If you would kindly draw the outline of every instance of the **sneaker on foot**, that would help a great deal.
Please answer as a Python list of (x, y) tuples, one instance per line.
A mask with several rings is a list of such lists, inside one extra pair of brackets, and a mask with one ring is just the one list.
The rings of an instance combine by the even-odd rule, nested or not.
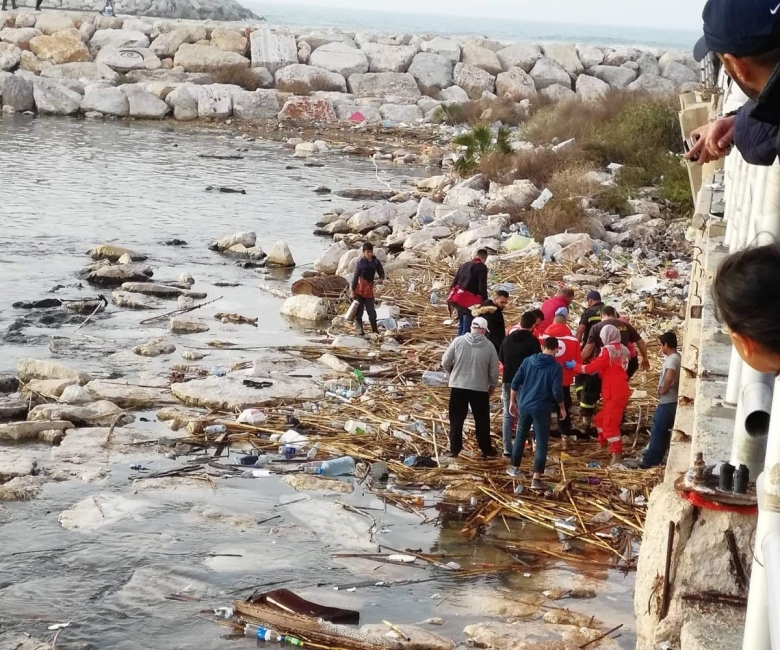
[(491, 450), (486, 451), (482, 451), (481, 454), (482, 458), (485, 459), (494, 458), (498, 456), (498, 451), (494, 448), (489, 449)]
[(546, 489), (546, 486), (541, 479), (535, 478), (533, 478), (531, 484), (530, 489), (532, 490), (536, 490), (541, 491)]
[(504, 451), (503, 454), (504, 457), (507, 458), (511, 458), (512, 454), (511, 451)]
[(446, 457), (453, 459), (455, 459), (459, 457), (459, 453), (454, 453), (450, 451), (451, 452), (447, 452)]
[(506, 474), (514, 478), (522, 478), (522, 473), (521, 473), (519, 468), (513, 467), (508, 467), (506, 470)]

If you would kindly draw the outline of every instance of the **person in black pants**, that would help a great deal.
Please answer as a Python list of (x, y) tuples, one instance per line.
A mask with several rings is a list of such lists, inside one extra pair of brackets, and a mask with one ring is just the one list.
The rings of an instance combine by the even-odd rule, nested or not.
[(355, 318), (357, 335), (364, 336), (363, 323), (363, 314), (367, 312), (373, 334), (378, 333), (374, 294), (374, 284), (377, 274), (381, 282), (386, 278), (382, 264), (373, 254), (373, 245), (367, 241), (362, 248), (362, 257), (358, 260), (351, 286), (353, 297), (359, 303)]
[[(6, 11), (7, 9), (7, 0), (3, 0), (2, 5), (2, 11)], [(12, 10), (17, 10), (16, 0), (12, 0)], [(43, 0), (39, 0), (39, 2), (41, 1)], [(38, 8), (36, 5), (36, 9)]]
[(450, 373), (449, 380), (450, 392), (449, 409), (450, 431), (450, 457), (457, 458), (463, 447), (463, 428), (470, 407), (474, 418), (476, 439), (483, 458), (494, 458), (498, 452), (493, 448), (490, 437), (490, 398), (498, 382), (499, 368), (498, 356), (493, 345), (486, 337), (489, 332), (486, 320), (480, 316), (472, 321), (470, 332), (453, 340), (443, 357), (442, 364), (445, 370)]

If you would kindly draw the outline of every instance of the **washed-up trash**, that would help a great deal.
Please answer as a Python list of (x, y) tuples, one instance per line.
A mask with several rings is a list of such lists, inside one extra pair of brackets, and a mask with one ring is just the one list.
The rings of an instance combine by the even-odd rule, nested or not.
[(527, 248), (534, 243), (533, 238), (521, 235), (522, 234), (515, 233), (504, 242), (503, 246), (506, 251), (513, 252), (523, 250)]
[(407, 563), (414, 563), (418, 559), (414, 556), (402, 554), (395, 554), (388, 556), (388, 560), (392, 562)]
[(220, 424), (218, 425), (211, 425), (204, 428), (204, 433), (211, 435), (220, 434), (226, 432), (227, 429), (225, 425)]
[(298, 447), (291, 445), (283, 445), (278, 448), (278, 453), (284, 457), (289, 460), (295, 457), (298, 451)]
[(289, 429), (283, 434), (275, 438), (276, 433), (270, 437), (271, 441), (286, 445), (303, 446), (308, 440), (307, 436), (298, 432), (293, 429)]
[(214, 614), (219, 617), (227, 619), (231, 618), (234, 614), (234, 608), (230, 607), (225, 606), (225, 607), (214, 608)]
[(461, 565), (456, 562), (452, 561), (447, 563), (444, 566), (451, 570), (456, 571), (462, 569)]
[(260, 409), (244, 409), (237, 419), (238, 423), (254, 425), (263, 423), (267, 421), (267, 416)]
[(378, 461), (371, 464), (368, 474), (369, 482), (374, 482), (386, 480), (389, 475), (388, 466), (386, 462), (382, 461)]
[(576, 517), (572, 516), (565, 519), (561, 519), (555, 520), (555, 528), (561, 530), (569, 532), (576, 532), (577, 528), (577, 522)]
[(658, 287), (658, 280), (654, 277), (633, 277), (630, 286), (633, 291), (640, 291), (654, 292)]
[(261, 360), (255, 359), (253, 363), (252, 367), (248, 369), (245, 373), (245, 377), (264, 378), (270, 378), (270, 373), (268, 367), (263, 364)]
[(286, 589), (280, 589), (260, 594), (254, 594), (250, 597), (248, 602), (255, 604), (264, 603), (284, 611), (304, 616), (310, 616), (331, 623), (338, 623), (348, 625), (358, 625), (360, 621), (360, 612), (322, 605), (305, 599)]
[(322, 476), (331, 477), (347, 475), (353, 475), (355, 470), (355, 461), (350, 455), (335, 459), (324, 461), (315, 461), (303, 464), (303, 468), (304, 472), (311, 474)]
[(422, 381), (424, 385), (434, 387), (444, 387), (448, 385), (449, 379), (448, 373), (444, 372), (438, 372), (428, 370), (430, 371), (424, 371), (422, 375)]
[(64, 623), (59, 623), (48, 626), (48, 630), (53, 631), (63, 629), (69, 627), (71, 624), (71, 622), (68, 622)]
[(605, 524), (609, 522), (615, 514), (608, 510), (605, 510), (595, 515), (591, 520), (591, 523), (598, 524)]
[(227, 372), (225, 368), (220, 366), (213, 366), (211, 370), (212, 374), (217, 377), (223, 377), (225, 376)]
[(535, 210), (541, 210), (553, 197), (552, 192), (546, 187), (541, 193), (539, 197), (531, 204), (531, 208)]
[(238, 465), (247, 466), (255, 466), (259, 459), (259, 455), (247, 455), (245, 456), (240, 456), (234, 457), (234, 463)]
[(315, 459), (318, 453), (319, 449), (319, 443), (315, 443), (309, 450), (306, 456), (307, 460), (311, 461)]
[(261, 478), (273, 476), (269, 470), (261, 469), (259, 469), (257, 470), (252, 471), (252, 476), (256, 478)]
[(344, 430), (353, 435), (364, 435), (368, 432), (369, 428), (365, 422), (356, 420), (348, 420), (344, 426)]

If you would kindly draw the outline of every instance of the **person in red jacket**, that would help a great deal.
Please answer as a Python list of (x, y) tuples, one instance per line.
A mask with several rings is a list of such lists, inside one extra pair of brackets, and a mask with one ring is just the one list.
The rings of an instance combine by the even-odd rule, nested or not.
[(564, 366), (577, 373), (598, 374), (602, 384), (602, 408), (594, 419), (599, 438), (599, 443), (603, 446), (609, 445), (612, 456), (612, 463), (617, 465), (622, 459), (622, 441), (620, 427), (624, 412), (631, 394), (626, 368), (630, 359), (630, 352), (621, 342), (621, 335), (617, 328), (608, 324), (601, 331), (602, 350), (596, 359), (585, 365), (570, 361)]
[(556, 295), (549, 298), (542, 303), (541, 310), (543, 317), (542, 322), (538, 324), (538, 329), (542, 335), (547, 329), (553, 322), (555, 315), (560, 308), (564, 307), (568, 309), (574, 298), (574, 290), (570, 288), (562, 287)]
[(568, 449), (568, 438), (572, 435), (571, 418), (572, 397), (570, 388), (574, 381), (576, 376), (573, 370), (567, 368), (566, 364), (571, 361), (581, 364), (582, 358), (579, 344), (573, 333), (567, 325), (568, 309), (562, 306), (556, 312), (553, 322), (540, 338), (542, 343), (551, 336), (557, 339), (559, 349), (555, 356), (557, 361), (563, 368), (563, 379), (562, 383), (566, 417), (558, 419), (558, 428), (561, 434), (563, 448)]

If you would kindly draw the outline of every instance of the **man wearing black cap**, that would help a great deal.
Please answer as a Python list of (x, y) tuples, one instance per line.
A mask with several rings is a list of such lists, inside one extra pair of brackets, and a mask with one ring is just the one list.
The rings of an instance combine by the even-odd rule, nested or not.
[[(757, 103), (751, 108), (743, 107), (742, 111), (748, 110), (751, 117), (761, 122), (780, 125), (780, 37), (780, 4), (775, 0), (708, 0), (703, 13), (704, 35), (694, 47), (694, 57), (699, 62), (710, 52), (715, 53), (729, 75), (748, 97)], [(716, 159), (727, 154), (734, 136), (734, 129), (737, 118), (736, 113), (721, 118), (710, 127), (703, 143), (707, 153), (705, 157)], [(780, 150), (780, 139), (775, 147)]]

